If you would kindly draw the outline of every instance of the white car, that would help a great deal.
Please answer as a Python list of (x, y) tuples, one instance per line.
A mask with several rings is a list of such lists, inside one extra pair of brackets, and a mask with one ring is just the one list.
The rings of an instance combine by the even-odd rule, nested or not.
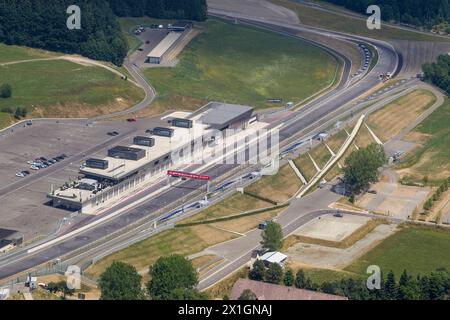
[(18, 173), (17, 172), (16, 177), (19, 177), (22, 178), (26, 176), (22, 173)]
[(31, 164), (30, 169), (35, 170), (39, 170), (40, 168), (34, 165), (32, 165)]

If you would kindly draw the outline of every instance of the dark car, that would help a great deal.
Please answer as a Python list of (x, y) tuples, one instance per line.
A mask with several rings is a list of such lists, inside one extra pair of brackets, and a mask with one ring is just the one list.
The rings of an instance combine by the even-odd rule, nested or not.
[(25, 170), (20, 172), (25, 175), (29, 175), (31, 173), (29, 171)]
[(135, 122), (138, 121), (134, 118), (128, 118), (127, 121), (130, 122)]
[(55, 162), (59, 162), (61, 160), (59, 158), (55, 157), (51, 159), (55, 161)]
[(38, 158), (44, 162), (48, 160), (44, 157), (43, 157)]
[(61, 154), (60, 156), (64, 159), (68, 157), (66, 154)]

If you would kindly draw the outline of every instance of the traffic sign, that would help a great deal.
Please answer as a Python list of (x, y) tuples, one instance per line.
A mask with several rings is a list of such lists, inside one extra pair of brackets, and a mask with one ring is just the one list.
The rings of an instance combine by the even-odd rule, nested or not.
[(169, 176), (176, 177), (191, 179), (198, 180), (206, 181), (210, 181), (212, 176), (200, 175), (192, 173), (185, 172), (179, 171), (174, 171), (170, 170), (166, 172)]

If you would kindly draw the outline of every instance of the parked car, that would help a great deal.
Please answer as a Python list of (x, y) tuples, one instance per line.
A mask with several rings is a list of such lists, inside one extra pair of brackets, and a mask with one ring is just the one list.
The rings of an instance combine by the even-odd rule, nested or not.
[(25, 175), (29, 175), (31, 173), (27, 170), (25, 170), (21, 172), (25, 174)]
[(34, 165), (33, 165), (29, 167), (31, 168), (29, 169), (35, 170), (39, 170), (40, 168)]
[(134, 118), (128, 118), (127, 121), (130, 122), (135, 122), (138, 121)]
[(17, 172), (16, 177), (19, 177), (22, 178), (26, 176), (21, 172), (19, 173), (18, 174)]
[(336, 217), (342, 218), (343, 217), (343, 213), (342, 212), (338, 210), (333, 216)]

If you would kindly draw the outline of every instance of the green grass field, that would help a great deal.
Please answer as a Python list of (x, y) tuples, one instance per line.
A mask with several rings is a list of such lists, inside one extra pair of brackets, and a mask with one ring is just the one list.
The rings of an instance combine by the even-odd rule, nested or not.
[(358, 259), (344, 270), (361, 274), (366, 274), (366, 268), (370, 265), (378, 265), (386, 273), (391, 270), (398, 275), (405, 269), (411, 274), (415, 275), (419, 273), (428, 273), (439, 268), (445, 268), (450, 271), (450, 254), (450, 232), (442, 231), (424, 228), (410, 227), (406, 227), (386, 239), (369, 252)]
[[(132, 105), (143, 97), (141, 90), (130, 83), (125, 82), (118, 76), (104, 69), (79, 65), (71, 62), (56, 60), (54, 61), (36, 61), (4, 66), (0, 66), (0, 83), (8, 83), (12, 85), (13, 91), (13, 97), (6, 99), (0, 99), (0, 108), (9, 107), (13, 109), (17, 107), (27, 107), (30, 112), (33, 110), (38, 112), (37, 116), (57, 116), (61, 117), (93, 115), (115, 110), (118, 108), (123, 109)], [(0, 124), (4, 124), (4, 116), (0, 116)], [(19, 54), (22, 49), (18, 49)]]
[(5, 63), (22, 60), (36, 59), (49, 58), (61, 55), (57, 53), (41, 50), (24, 47), (14, 46), (5, 45), (0, 43), (0, 64)]
[(422, 181), (424, 176), (428, 176), (429, 182), (437, 184), (442, 180), (450, 176), (450, 122), (450, 99), (446, 98), (444, 104), (435, 111), (413, 131), (427, 137), (423, 146), (407, 157), (403, 163), (399, 167), (408, 169), (408, 177), (413, 180)]
[(270, 98), (281, 98), (285, 101), (300, 101), (333, 83), (338, 65), (335, 59), (321, 49), (298, 40), (263, 31), (224, 22), (213, 19), (208, 21), (204, 27), (205, 31), (195, 38), (183, 51), (179, 64), (174, 68), (153, 68), (145, 70), (145, 74), (156, 89), (160, 98), (177, 94), (198, 99), (225, 101), (231, 103), (247, 104), (259, 107), (268, 107), (266, 100)]

